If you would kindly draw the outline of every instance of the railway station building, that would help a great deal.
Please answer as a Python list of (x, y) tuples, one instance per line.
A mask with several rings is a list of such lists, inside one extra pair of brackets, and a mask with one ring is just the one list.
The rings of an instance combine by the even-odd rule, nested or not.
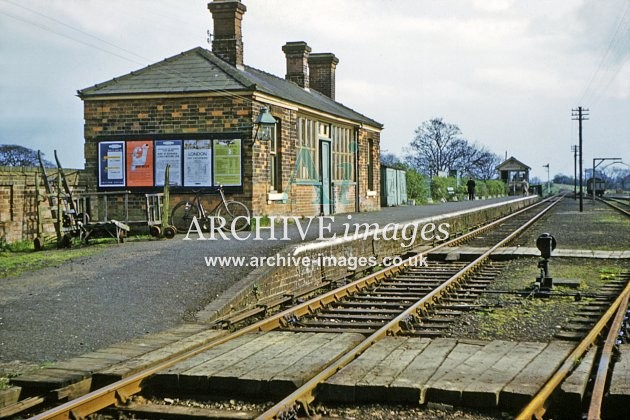
[[(215, 0), (207, 5), (214, 21), (212, 51), (198, 47), (114, 79), (81, 90), (77, 93), (84, 103), (84, 129), (87, 184), (100, 191), (130, 190), (140, 196), (163, 189), (165, 166), (170, 165), (171, 204), (193, 195), (195, 191), (208, 192), (221, 184), (229, 197), (245, 203), (255, 215), (287, 215), (304, 216), (378, 210), (380, 206), (380, 123), (336, 101), (335, 94), (335, 70), (339, 61), (333, 53), (314, 53), (305, 42), (289, 42), (279, 47), (286, 56), (286, 76), (282, 78), (243, 64), (244, 49), (241, 26), (247, 6), (236, 0)], [(261, 119), (272, 124), (263, 126)]]

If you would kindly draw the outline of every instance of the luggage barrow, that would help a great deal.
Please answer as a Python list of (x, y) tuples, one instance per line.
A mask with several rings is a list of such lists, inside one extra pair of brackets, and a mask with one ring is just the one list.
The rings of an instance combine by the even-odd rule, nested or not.
[(173, 225), (168, 225), (167, 220), (164, 219), (164, 208), (163, 203), (164, 197), (164, 193), (155, 193), (153, 194), (145, 194), (146, 200), (147, 224), (149, 227), (149, 232), (152, 237), (159, 237), (163, 236), (169, 239), (173, 238), (177, 232), (177, 230)]

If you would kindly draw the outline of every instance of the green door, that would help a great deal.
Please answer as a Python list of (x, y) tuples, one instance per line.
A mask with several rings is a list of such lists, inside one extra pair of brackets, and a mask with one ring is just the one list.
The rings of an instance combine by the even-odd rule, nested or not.
[(332, 211), (332, 198), (331, 189), (332, 185), (331, 174), (331, 151), (330, 142), (322, 140), (320, 142), (320, 163), (321, 185), (321, 195), (322, 213), (325, 215), (330, 215)]

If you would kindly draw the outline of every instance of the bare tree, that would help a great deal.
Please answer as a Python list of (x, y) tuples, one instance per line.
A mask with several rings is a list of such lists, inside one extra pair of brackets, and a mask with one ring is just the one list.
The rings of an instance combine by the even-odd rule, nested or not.
[(406, 161), (412, 167), (429, 176), (437, 175), (439, 171), (456, 170), (466, 175), (470, 175), (480, 179), (490, 179), (494, 177), (496, 172), (495, 168), (500, 162), (500, 158), (485, 147), (476, 145), (461, 137), (461, 131), (457, 125), (445, 122), (440, 118), (434, 118), (421, 124), (415, 131), (415, 136), (406, 151), (407, 155)]
[(432, 176), (437, 175), (439, 171), (446, 171), (454, 167), (454, 163), (458, 160), (458, 152), (467, 142), (460, 137), (461, 132), (458, 126), (450, 123), (444, 122), (442, 118), (436, 118), (423, 122), (415, 131), (415, 136), (410, 145), (406, 150), (407, 155), (406, 159), (410, 166), (414, 167), (422, 173)]
[(387, 151), (388, 150), (383, 150), (380, 155), (380, 161), (382, 165), (393, 168), (400, 169), (404, 169), (408, 166), (395, 154)]
[[(36, 151), (19, 145), (4, 145), (0, 145), (0, 166), (10, 166), (14, 167), (33, 166), (39, 166), (39, 162)], [(50, 162), (43, 159), (43, 162), (46, 167), (50, 167), (55, 166)]]
[(468, 143), (466, 148), (461, 151), (459, 165), (455, 168), (466, 174), (471, 175), (476, 178), (486, 180), (494, 178), (497, 174), (496, 167), (502, 162), (499, 156), (489, 151), (486, 147)]

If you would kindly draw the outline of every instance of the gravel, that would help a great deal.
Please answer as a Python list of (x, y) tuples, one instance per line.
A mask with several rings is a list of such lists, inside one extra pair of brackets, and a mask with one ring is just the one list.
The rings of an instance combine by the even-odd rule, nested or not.
[[(580, 306), (588, 303), (588, 297), (577, 303), (573, 296), (577, 291), (585, 296), (596, 293), (603, 284), (615, 278), (622, 270), (630, 271), (630, 260), (606, 260), (579, 258), (557, 258), (551, 257), (549, 267), (552, 278), (578, 280), (580, 284), (578, 289), (563, 287), (554, 287), (554, 293), (560, 295), (564, 293), (571, 296), (557, 296), (546, 299), (528, 298), (511, 294), (485, 294), (478, 303), (489, 307), (482, 310), (472, 311), (462, 316), (460, 323), (449, 330), (448, 336), (484, 340), (499, 339), (515, 341), (549, 341), (568, 323)], [(557, 239), (557, 249), (627, 250), (630, 243), (630, 220), (604, 204), (585, 200), (584, 213), (579, 213), (576, 200), (565, 198), (512, 245), (533, 247), (539, 234), (549, 232)], [(513, 292), (530, 290), (540, 270), (537, 265), (540, 258), (528, 258), (511, 259), (502, 272), (487, 290)]]
[(550, 233), (557, 239), (558, 248), (571, 249), (604, 250), (627, 250), (630, 243), (630, 219), (608, 206), (598, 201), (593, 202), (588, 199), (583, 201), (583, 212), (579, 212), (579, 202), (570, 198), (566, 198), (554, 207), (551, 214), (543, 216), (542, 220), (517, 240), (514, 245), (526, 246), (530, 247), (535, 246), (536, 238), (542, 233)]

